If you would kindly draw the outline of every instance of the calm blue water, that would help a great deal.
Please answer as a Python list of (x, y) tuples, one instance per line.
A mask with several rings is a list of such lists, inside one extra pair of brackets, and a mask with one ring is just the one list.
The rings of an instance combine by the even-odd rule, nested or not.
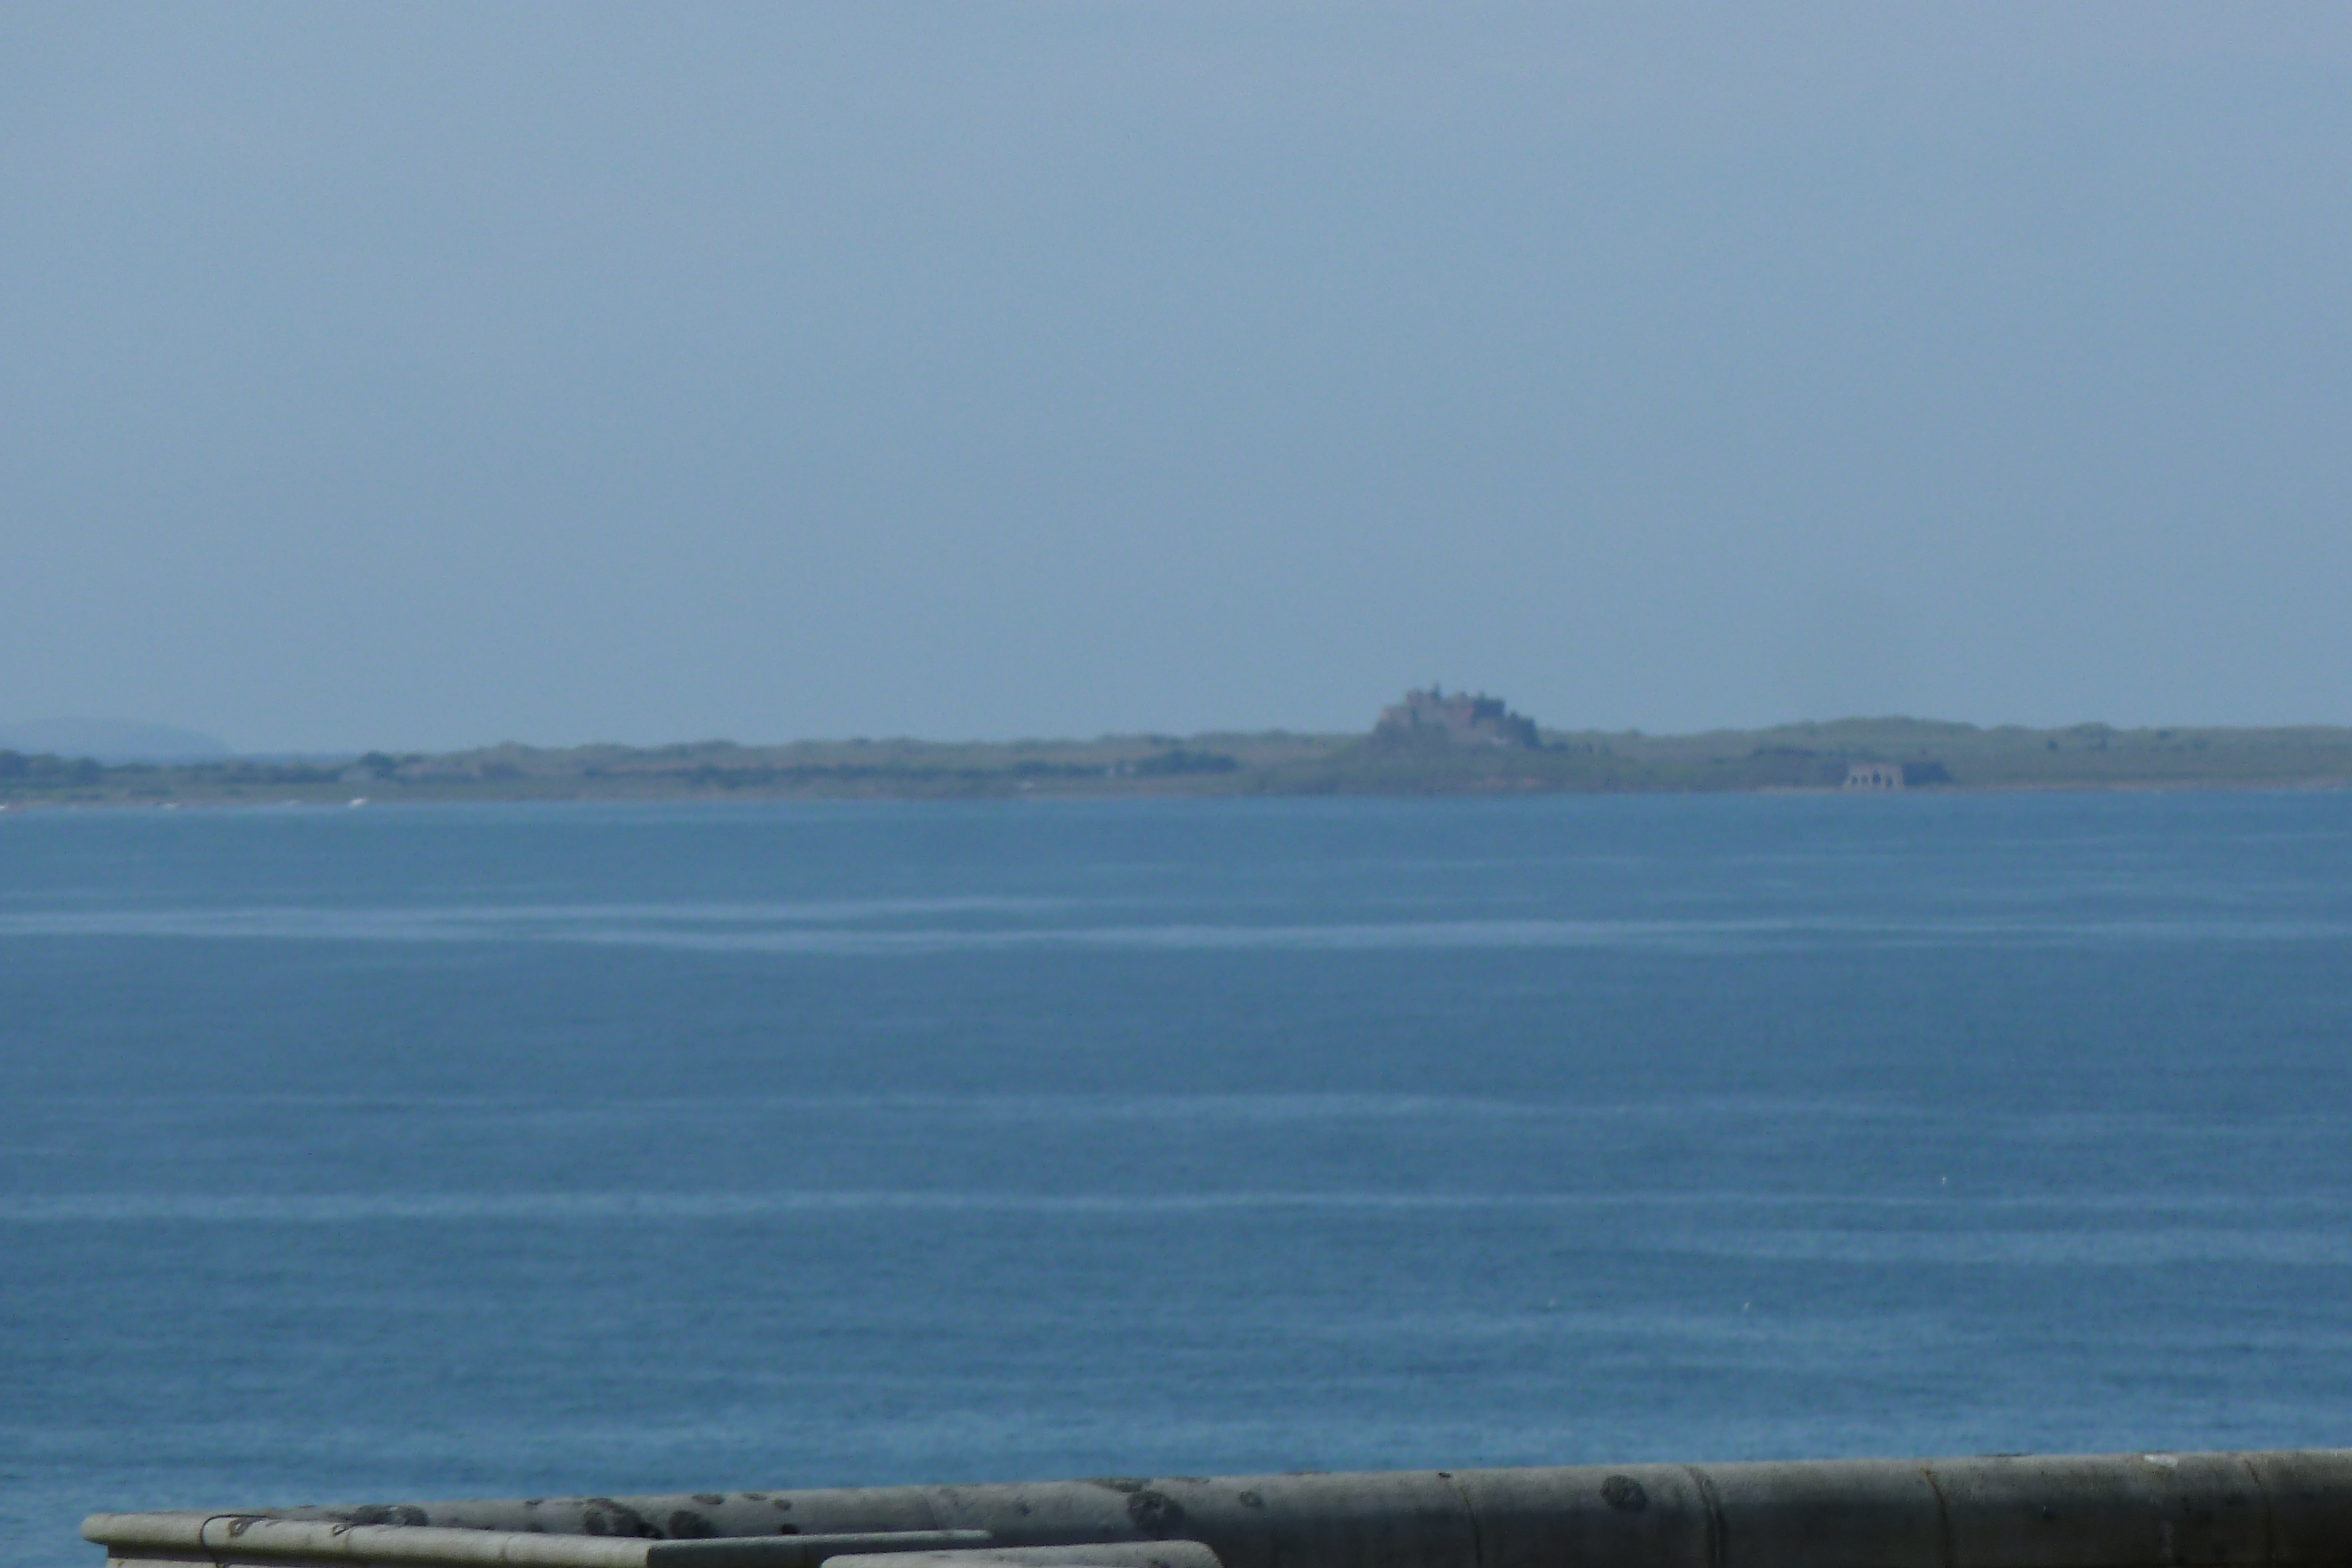
[(73, 1525), (90, 1508), (1287, 1469), (2352, 1442), (2352, 796), (2242, 794), (730, 808), (25, 813), (0, 819), (0, 1540), (28, 1563), (94, 1562)]

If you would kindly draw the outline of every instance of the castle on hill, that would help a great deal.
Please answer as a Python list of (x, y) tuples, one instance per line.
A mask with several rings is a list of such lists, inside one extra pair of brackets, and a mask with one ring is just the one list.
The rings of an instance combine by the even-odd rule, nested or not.
[(1502, 698), (1458, 692), (1448, 695), (1435, 684), (1426, 690), (1409, 690), (1402, 701), (1383, 709), (1373, 730), (1374, 739), (1532, 749), (1539, 745), (1537, 725), (1530, 717), (1510, 712)]

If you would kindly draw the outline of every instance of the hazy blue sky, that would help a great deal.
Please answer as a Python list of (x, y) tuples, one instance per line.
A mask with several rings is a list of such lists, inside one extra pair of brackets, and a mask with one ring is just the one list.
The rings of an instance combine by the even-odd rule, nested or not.
[(1408, 682), (1488, 686), (1550, 725), (1674, 728), (1896, 710), (1990, 722), (2352, 721), (2352, 6), (1294, 6), (1255, 3), (593, 7), (10, 5), (0, 15), (0, 720), (81, 712), (193, 724), (251, 748), (903, 734), (947, 737), (1360, 725)]

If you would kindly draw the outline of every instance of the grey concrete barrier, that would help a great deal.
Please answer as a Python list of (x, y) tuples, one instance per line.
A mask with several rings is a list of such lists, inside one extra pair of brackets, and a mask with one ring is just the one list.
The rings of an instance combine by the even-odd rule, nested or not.
[[(940, 1531), (669, 1540), (381, 1523), (367, 1524), (273, 1518), (266, 1515), (181, 1513), (96, 1514), (84, 1521), (85, 1537), (109, 1546), (110, 1562), (156, 1564), (194, 1563), (246, 1568), (300, 1568), (378, 1564), (392, 1568), (460, 1568), (464, 1565), (533, 1565), (537, 1568), (815, 1568), (835, 1556), (872, 1555), (884, 1562), (924, 1556), (956, 1557), (955, 1548), (984, 1548), (991, 1539), (984, 1531)], [(1150, 1568), (1142, 1563), (1102, 1563), (1096, 1568)], [(1200, 1568), (1196, 1563), (1170, 1563), (1166, 1568)]]
[(387, 1504), (214, 1515), (97, 1515), (84, 1528), (116, 1561), (245, 1565), (534, 1563), (561, 1568), (814, 1568), (837, 1556), (877, 1557), (857, 1568), (2352, 1568), (2352, 1449), (2306, 1451), (1677, 1465), (1160, 1479)]

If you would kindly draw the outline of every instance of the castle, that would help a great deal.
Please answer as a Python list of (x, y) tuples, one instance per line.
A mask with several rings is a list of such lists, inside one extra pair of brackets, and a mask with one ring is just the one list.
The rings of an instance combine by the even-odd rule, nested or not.
[(1540, 744), (1533, 719), (1510, 712), (1501, 698), (1459, 692), (1447, 695), (1436, 684), (1427, 690), (1409, 690), (1402, 701), (1383, 709), (1372, 732), (1375, 739), (1533, 749)]

